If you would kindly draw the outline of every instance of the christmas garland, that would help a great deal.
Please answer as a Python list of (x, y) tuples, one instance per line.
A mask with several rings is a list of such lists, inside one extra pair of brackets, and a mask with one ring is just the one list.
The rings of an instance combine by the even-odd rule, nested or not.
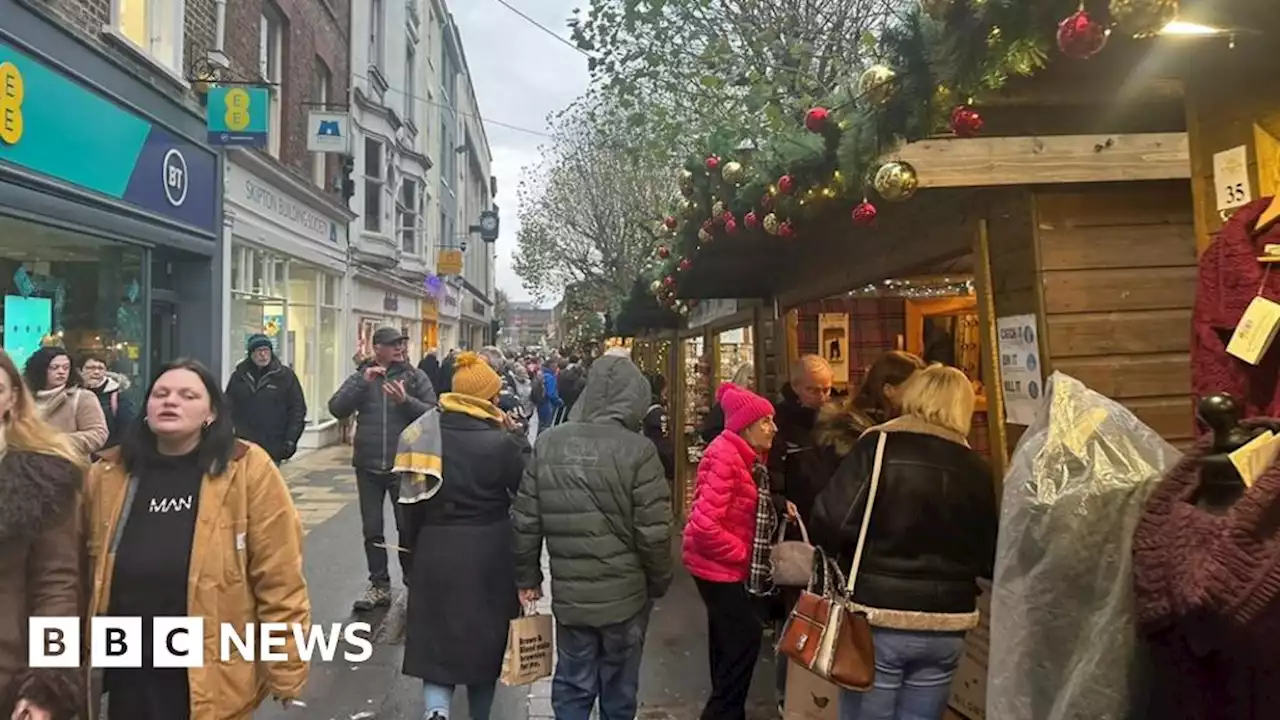
[(761, 232), (787, 240), (803, 235), (806, 228), (838, 212), (850, 212), (854, 225), (870, 226), (877, 215), (871, 191), (887, 202), (910, 200), (918, 186), (915, 169), (903, 161), (880, 162), (885, 153), (902, 144), (935, 135), (947, 128), (960, 138), (978, 135), (984, 122), (972, 99), (1003, 87), (1012, 76), (1032, 76), (1047, 64), (1053, 41), (1067, 58), (1086, 59), (1103, 50), (1114, 22), (1127, 34), (1141, 36), (1171, 20), (1178, 0), (1098, 0), (1102, 11), (1093, 16), (1080, 0), (920, 0), (879, 38), (881, 62), (866, 69), (852, 86), (827, 99), (826, 107), (812, 107), (796, 123), (795, 129), (759, 144), (718, 133), (706, 139), (707, 155), (690, 159), (677, 174), (681, 200), (673, 212), (658, 223), (660, 242), (646, 279), (655, 302), (684, 316), (697, 302), (677, 300), (678, 277), (693, 268), (699, 249), (720, 239)]

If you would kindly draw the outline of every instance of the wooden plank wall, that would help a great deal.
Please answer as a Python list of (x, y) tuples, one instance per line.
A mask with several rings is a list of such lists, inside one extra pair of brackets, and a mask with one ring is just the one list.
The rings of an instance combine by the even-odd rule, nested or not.
[(1189, 339), (1197, 269), (1196, 232), (1190, 182), (1167, 181), (1105, 185), (1073, 186), (1039, 190), (1034, 196), (1036, 238), (1047, 367), (1072, 375), (1100, 393), (1124, 403), (1145, 423), (1175, 444), (1186, 445), (1193, 437), (1193, 416), (1190, 401)]
[[(1040, 298), (1036, 283), (1037, 259), (1033, 218), (1033, 197), (1029, 188), (1013, 188), (991, 193), (987, 199), (988, 229), (988, 244), (990, 256), (990, 274), (994, 317), (1022, 314), (1033, 314), (1040, 318)], [(1026, 426), (1006, 424), (1007, 452), (1012, 453)], [(1041, 337), (1045, 333), (1041, 326)]]

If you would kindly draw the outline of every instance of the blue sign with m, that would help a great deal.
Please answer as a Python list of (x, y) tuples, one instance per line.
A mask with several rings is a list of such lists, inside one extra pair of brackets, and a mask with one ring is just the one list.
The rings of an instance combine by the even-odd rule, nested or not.
[(337, 137), (341, 137), (341, 129), (339, 121), (323, 121), (319, 123), (318, 135), (322, 136)]

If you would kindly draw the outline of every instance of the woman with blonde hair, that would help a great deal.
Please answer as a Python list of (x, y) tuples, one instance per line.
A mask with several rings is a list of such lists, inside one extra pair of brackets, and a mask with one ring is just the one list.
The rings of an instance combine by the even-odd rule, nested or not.
[[(989, 465), (967, 442), (975, 400), (972, 384), (960, 370), (934, 364), (914, 374), (901, 389), (901, 416), (868, 429), (841, 463), (834, 477), (815, 502), (810, 530), (815, 541), (847, 571), (852, 564), (868, 500), (871, 510), (853, 601), (868, 613), (876, 652), (876, 686), (868, 693), (844, 692), (841, 701), (841, 720), (940, 720), (947, 704), (951, 682), (964, 648), (964, 634), (978, 624), (976, 579), (992, 576), (998, 520), (994, 483)], [(878, 478), (874, 472), (878, 451), (884, 452)]]
[(83, 683), (76, 669), (30, 669), (27, 654), (27, 619), (32, 616), (81, 616), (83, 605), (82, 558), (84, 535), (81, 496), (85, 459), (72, 448), (64, 435), (41, 419), (34, 400), (9, 354), (0, 351), (0, 562), (0, 718), (18, 717), (39, 720), (54, 717), (70, 717), (83, 711)]

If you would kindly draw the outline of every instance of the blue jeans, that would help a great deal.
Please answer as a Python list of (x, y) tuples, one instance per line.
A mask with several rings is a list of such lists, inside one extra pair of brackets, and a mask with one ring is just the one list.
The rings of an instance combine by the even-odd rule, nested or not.
[(863, 693), (843, 691), (840, 704), (840, 720), (941, 720), (949, 699), (952, 679), (965, 649), (965, 633), (905, 631), (873, 628), (876, 674), (873, 690)]
[[(425, 709), (424, 718), (428, 719), (436, 715), (444, 719), (449, 718), (454, 686), (436, 684), (423, 681), (423, 693)], [(468, 685), (468, 708), (471, 720), (489, 720), (496, 689), (496, 681), (493, 683)]]
[(636, 714), (639, 677), (645, 637), (652, 606), (650, 602), (637, 615), (623, 622), (603, 627), (570, 626), (557, 623), (556, 640), (557, 660), (552, 687), (552, 704), (556, 720), (588, 720), (598, 697), (600, 720), (633, 720)]

